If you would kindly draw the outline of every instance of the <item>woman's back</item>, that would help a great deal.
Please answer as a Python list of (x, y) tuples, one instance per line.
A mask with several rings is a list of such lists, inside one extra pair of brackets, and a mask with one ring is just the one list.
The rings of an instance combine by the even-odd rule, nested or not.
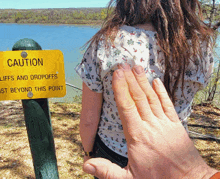
[[(114, 43), (106, 44), (105, 38), (103, 38), (99, 41), (98, 46), (92, 43), (84, 55), (84, 59), (78, 67), (77, 71), (90, 89), (94, 91), (103, 93), (103, 104), (98, 133), (103, 143), (115, 152), (126, 157), (127, 153), (126, 143), (116, 105), (112, 88), (112, 75), (118, 64), (127, 63), (132, 67), (135, 65), (142, 65), (150, 82), (155, 78), (159, 78), (164, 82), (164, 64), (165, 66), (164, 54), (158, 44), (156, 37), (156, 33), (151, 25), (147, 24), (133, 27), (125, 25), (119, 28), (118, 32), (114, 40)], [(184, 126), (186, 127), (186, 120), (191, 112), (191, 104), (194, 96), (197, 91), (205, 86), (212, 72), (213, 60), (211, 53), (206, 48), (205, 43), (202, 48), (207, 55), (203, 56), (207, 59), (202, 60), (203, 64), (198, 62), (198, 64), (191, 63), (186, 70), (184, 81), (184, 87), (182, 91), (182, 83), (179, 83), (176, 89), (174, 106)], [(203, 69), (207, 69), (204, 72)], [(171, 86), (173, 85), (171, 81)]]
[(77, 67), (77, 71), (84, 81), (83, 86), (82, 114), (80, 124), (80, 133), (84, 149), (88, 154), (95, 147), (95, 157), (101, 157), (109, 159), (123, 167), (127, 166), (127, 147), (120, 119), (119, 118), (112, 88), (112, 74), (119, 64), (125, 67), (128, 63), (130, 66), (139, 65), (143, 66), (145, 72), (150, 82), (155, 78), (161, 78), (168, 93), (173, 102), (180, 119), (186, 128), (186, 118), (191, 114), (191, 105), (193, 97), (198, 90), (206, 86), (212, 72), (213, 60), (210, 48), (211, 41), (213, 34), (213, 30), (205, 24), (202, 20), (200, 5), (198, 0), (111, 0), (109, 8), (109, 14), (102, 27), (89, 41), (90, 45), (85, 54), (81, 64)]

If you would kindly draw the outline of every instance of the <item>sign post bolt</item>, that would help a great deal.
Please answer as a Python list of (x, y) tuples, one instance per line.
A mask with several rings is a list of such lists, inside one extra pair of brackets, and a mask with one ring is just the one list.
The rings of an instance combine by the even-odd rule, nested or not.
[(33, 94), (30, 90), (27, 95), (30, 99), (31, 98), (33, 97)]
[(28, 52), (23, 51), (21, 54), (22, 57), (25, 58), (26, 58), (28, 54), (26, 53)]
[[(48, 101), (47, 97), (42, 99), (34, 99), (22, 100), (23, 109), (24, 111), (25, 121), (28, 137), (32, 155), (36, 179), (59, 179), (58, 171), (57, 166), (57, 161), (55, 153), (55, 148), (51, 122)], [(13, 51), (18, 50), (23, 50), (21, 54), (22, 58), (26, 58), (28, 54), (25, 50), (42, 50), (41, 46), (33, 40), (24, 38), (26, 39), (22, 39), (15, 43), (12, 49)], [(28, 97), (33, 97), (33, 94), (30, 90), (28, 93)]]

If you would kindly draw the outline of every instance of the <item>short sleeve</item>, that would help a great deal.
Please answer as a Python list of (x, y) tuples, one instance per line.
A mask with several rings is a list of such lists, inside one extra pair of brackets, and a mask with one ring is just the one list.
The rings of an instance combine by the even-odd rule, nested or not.
[(205, 50), (204, 51), (204, 60), (203, 67), (204, 79), (203, 88), (205, 88), (208, 84), (210, 80), (213, 73), (214, 65), (214, 59), (213, 52), (210, 46), (207, 46), (209, 47)]
[(211, 47), (207, 47), (204, 43), (203, 45), (201, 45), (203, 56), (202, 60), (198, 57), (193, 61), (191, 61), (189, 66), (185, 72), (184, 84), (184, 88), (182, 90), (182, 83), (180, 82), (177, 86), (176, 90), (175, 91), (175, 97), (176, 97), (174, 105), (177, 113), (179, 117), (183, 124), (187, 124), (187, 118), (190, 116), (191, 112), (191, 108), (193, 100), (194, 97), (197, 92), (197, 91), (201, 90), (206, 87), (210, 80), (213, 70), (213, 55)]
[(189, 81), (197, 83), (199, 86), (198, 90), (202, 90), (203, 89), (207, 86), (209, 82), (213, 72), (214, 62), (213, 52), (211, 47), (209, 44), (207, 47), (206, 43), (204, 43), (201, 45), (203, 58), (201, 60), (198, 56), (197, 60), (196, 60), (190, 64), (188, 69), (185, 72), (185, 81)]
[(100, 75), (100, 70), (99, 63), (97, 59), (97, 48), (94, 46), (96, 45), (90, 45), (86, 51), (80, 64), (78, 64), (75, 68), (76, 73), (80, 76), (83, 81), (88, 87), (91, 90), (98, 93), (102, 93), (103, 91), (103, 87)]

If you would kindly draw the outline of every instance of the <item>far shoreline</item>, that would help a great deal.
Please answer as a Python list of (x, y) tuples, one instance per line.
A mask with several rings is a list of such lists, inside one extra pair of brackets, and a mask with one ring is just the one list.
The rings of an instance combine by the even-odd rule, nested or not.
[(101, 28), (102, 24), (100, 23), (95, 24), (91, 24), (87, 23), (86, 25), (86, 23), (84, 24), (74, 23), (76, 24), (72, 23), (74, 24), (62, 23), (23, 23), (7, 22), (0, 22), (0, 24), (5, 24), (20, 25), (40, 25), (51, 26), (49, 25), (54, 26), (66, 26), (64, 25), (69, 26), (86, 26), (90, 27)]

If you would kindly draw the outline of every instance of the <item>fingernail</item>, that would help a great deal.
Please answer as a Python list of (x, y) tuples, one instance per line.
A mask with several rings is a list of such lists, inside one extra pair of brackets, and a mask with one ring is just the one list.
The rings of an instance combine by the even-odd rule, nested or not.
[(161, 82), (160, 78), (156, 78), (155, 80), (154, 78), (154, 83), (155, 81), (157, 85), (163, 85), (162, 80)]
[(123, 70), (118, 69), (117, 71), (116, 71), (119, 78), (123, 78), (124, 77), (124, 73)]
[(95, 175), (96, 171), (95, 167), (89, 164), (86, 164), (84, 167), (84, 171), (87, 173), (92, 174), (90, 175)]
[(130, 65), (127, 63), (120, 63), (120, 66), (124, 69), (130, 69)]
[(138, 66), (136, 65), (135, 64), (134, 69), (137, 74), (141, 74), (144, 70), (142, 66)]

